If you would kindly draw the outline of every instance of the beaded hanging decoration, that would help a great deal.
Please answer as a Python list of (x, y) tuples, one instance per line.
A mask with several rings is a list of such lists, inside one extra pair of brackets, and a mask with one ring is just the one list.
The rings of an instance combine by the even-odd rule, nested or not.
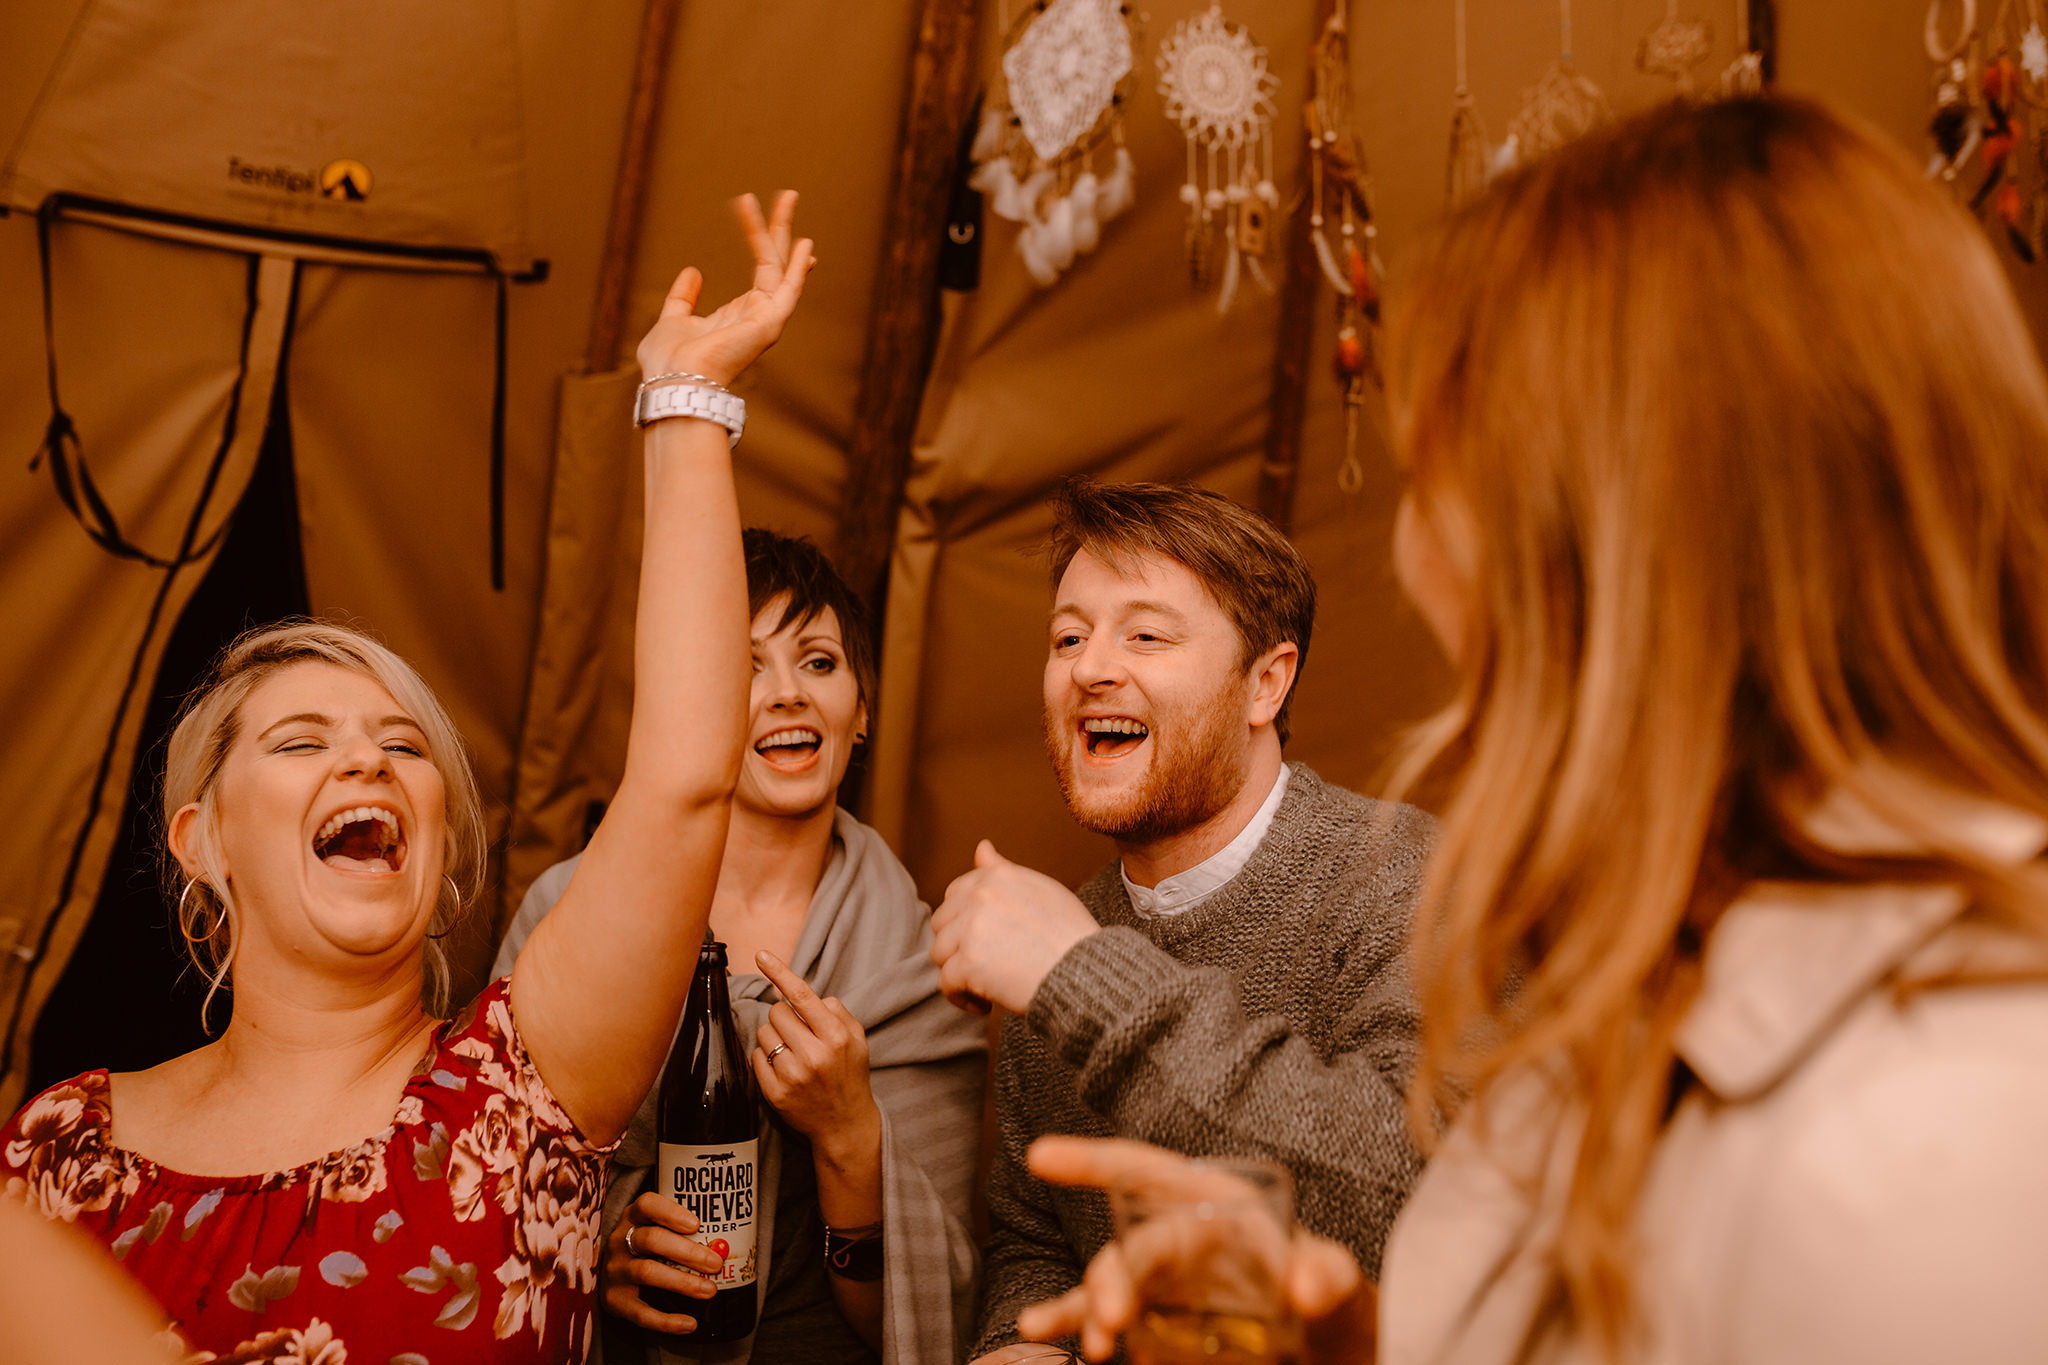
[[(1374, 334), (1380, 318), (1379, 280), (1382, 275), (1362, 145), (1355, 130), (1350, 74), (1349, 38), (1344, 6), (1336, 7), (1315, 44), (1311, 96), (1304, 109), (1309, 148), (1311, 240), (1323, 275), (1335, 292), (1337, 333), (1334, 361), (1345, 404), (1345, 453), (1336, 480), (1345, 494), (1356, 494), (1364, 484), (1364, 469), (1357, 456), (1358, 422), (1367, 384), (1380, 385)], [(1339, 246), (1331, 247), (1327, 230), (1336, 224)]]
[(1596, 84), (1578, 72), (1573, 64), (1571, 0), (1560, 0), (1560, 53), (1525, 97), (1521, 107), (1510, 121), (1507, 138), (1494, 160), (1495, 175), (1545, 155), (1612, 117), (1611, 105)]
[(1934, 146), (1928, 169), (1929, 178), (1960, 186), (1973, 162), (1982, 164), (1982, 175), (1968, 201), (1968, 207), (2002, 232), (2015, 255), (2030, 265), (2048, 251), (2048, 116), (2048, 38), (2041, 29), (2041, 0), (2024, 0), (2024, 15), (2012, 0), (2002, 0), (1990, 24), (1980, 32), (1975, 0), (1963, 0), (1951, 38), (1942, 0), (1932, 0), (1923, 30), (1925, 49), (1934, 66), (1935, 108), (1929, 127)]
[(1960, 11), (1952, 39), (1944, 35), (1943, 0), (1931, 0), (1923, 31), (1924, 48), (1933, 65), (1934, 109), (1928, 128), (1935, 147), (1927, 169), (1928, 178), (1954, 183), (1975, 155), (1983, 137), (1984, 113), (1981, 100), (1976, 0), (1960, 0)]
[(1636, 55), (1636, 66), (1643, 73), (1672, 80), (1681, 93), (1691, 94), (1695, 88), (1691, 71), (1706, 60), (1712, 51), (1712, 27), (1705, 19), (1680, 17), (1679, 0), (1668, 0), (1665, 15), (1640, 41)]
[(1447, 179), (1447, 198), (1453, 208), (1468, 201), (1484, 189), (1489, 173), (1490, 144), (1475, 101), (1469, 90), (1467, 64), (1467, 19), (1466, 0), (1454, 0), (1455, 83)]
[(1168, 117), (1180, 123), (1186, 140), (1188, 174), (1179, 194), (1188, 211), (1186, 242), (1190, 272), (1198, 288), (1220, 275), (1218, 313), (1227, 313), (1236, 295), (1241, 262), (1268, 291), (1273, 288), (1261, 265), (1269, 244), (1269, 225), (1279, 200), (1272, 178), (1272, 124), (1278, 80), (1269, 70), (1265, 49), (1256, 44), (1245, 26), (1226, 21), (1217, 3), (1203, 13), (1182, 21), (1161, 44), (1157, 56), (1158, 86)]
[[(1097, 247), (1102, 225), (1129, 208), (1134, 200), (1133, 162), (1124, 142), (1123, 112), (1135, 81), (1134, 51), (1139, 41), (1138, 22), (1128, 5), (1115, 0), (1036, 0), (1009, 31), (1001, 64), (1002, 86), (991, 98), (970, 153), (977, 167), (968, 183), (988, 196), (992, 213), (1023, 225), (1015, 245), (1031, 279), (1042, 288), (1051, 286), (1078, 256)], [(1098, 177), (1095, 156), (1105, 145), (1111, 149), (1109, 172)]]

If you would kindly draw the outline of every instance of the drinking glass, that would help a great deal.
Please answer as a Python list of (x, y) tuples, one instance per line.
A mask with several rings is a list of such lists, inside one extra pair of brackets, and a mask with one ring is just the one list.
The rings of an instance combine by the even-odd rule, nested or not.
[(1287, 1365), (1300, 1355), (1301, 1324), (1287, 1302), (1286, 1271), (1294, 1214), (1293, 1180), (1281, 1165), (1258, 1159), (1206, 1158), (1178, 1162), (1110, 1195), (1118, 1242), (1135, 1290), (1137, 1310), (1124, 1342), (1133, 1365)]

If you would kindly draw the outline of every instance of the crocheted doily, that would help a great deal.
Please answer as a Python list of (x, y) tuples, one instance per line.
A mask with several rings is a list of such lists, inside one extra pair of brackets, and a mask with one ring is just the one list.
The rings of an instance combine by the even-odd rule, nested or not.
[(1117, 0), (1052, 0), (1001, 59), (1012, 108), (1033, 151), (1043, 160), (1051, 163), (1096, 127), (1112, 104), (1118, 85), (1133, 67), (1131, 36)]
[(1214, 3), (1207, 12), (1184, 21), (1161, 43), (1157, 58), (1160, 74), (1158, 87), (1169, 117), (1179, 122), (1187, 136), (1208, 147), (1237, 148), (1258, 137), (1274, 114), (1273, 97), (1280, 82), (1269, 70), (1265, 50), (1254, 43), (1245, 28), (1230, 26)]

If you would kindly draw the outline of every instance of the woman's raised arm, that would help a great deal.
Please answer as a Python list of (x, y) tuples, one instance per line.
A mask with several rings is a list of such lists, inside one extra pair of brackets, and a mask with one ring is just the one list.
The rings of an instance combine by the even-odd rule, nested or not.
[[(646, 428), (645, 534), (636, 622), (634, 705), (622, 783), (561, 900), (536, 929), (515, 964), (510, 990), (517, 1023), (535, 1065), (577, 1126), (594, 1141), (607, 1142), (623, 1131), (666, 1056), (695, 964), (717, 878), (745, 736), (749, 680), (747, 595), (727, 430), (704, 418), (675, 417)], [(767, 221), (751, 195), (736, 205), (756, 258), (753, 288), (706, 316), (694, 312), (703, 279), (695, 268), (682, 270), (638, 353), (644, 376), (681, 374), (726, 385), (775, 341), (796, 303), (813, 260), (810, 240), (790, 240), (796, 195), (784, 193)]]

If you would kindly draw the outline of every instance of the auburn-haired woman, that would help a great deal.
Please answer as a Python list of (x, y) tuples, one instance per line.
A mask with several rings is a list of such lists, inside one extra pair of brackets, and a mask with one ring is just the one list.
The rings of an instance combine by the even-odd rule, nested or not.
[[(862, 604), (812, 543), (752, 527), (743, 534), (753, 648), (748, 731), (709, 927), (730, 948), (731, 1000), (763, 1100), (757, 1242), (758, 1329), (744, 1343), (697, 1347), (694, 1317), (657, 1311), (641, 1293), (644, 1286), (706, 1299), (723, 1261), (694, 1237), (697, 1222), (673, 1198), (653, 1189), (656, 1092), (650, 1091), (618, 1152), (605, 1202), (600, 1340), (606, 1365), (656, 1365), (706, 1354), (730, 1365), (886, 1360), (891, 1365), (951, 1365), (970, 1318), (978, 1261), (968, 1211), (980, 1143), (986, 1036), (983, 1023), (946, 1002), (930, 959), (930, 915), (907, 871), (879, 835), (837, 805), (838, 790), (865, 732), (876, 678)], [(574, 879), (581, 857), (550, 867), (531, 888), (499, 951), (503, 970)]]
[[(1389, 389), (1410, 487), (1395, 533), (1399, 575), (1460, 670), (1456, 701), (1424, 729), (1406, 774), (1441, 783), (1443, 821), (1414, 960), (1426, 1039), (1416, 1106), (1471, 1092), (1393, 1230), (1379, 1288), (1382, 1362), (2048, 1360), (2048, 879), (2048, 384), (2007, 281), (1977, 224), (1877, 136), (1808, 102), (1743, 99), (1663, 108), (1587, 137), (1502, 183), (1454, 219), (1411, 279), (1391, 323)], [(1080, 1316), (1072, 1303), (1031, 1325), (1054, 1331)], [(1055, 1152), (1069, 1179), (1110, 1175)]]
[[(263, 631), (232, 645), (172, 733), (165, 786), (169, 847), (182, 875), (178, 917), (203, 966), (232, 987), (232, 1017), (218, 1041), (143, 1073), (88, 1072), (33, 1099), (0, 1134), (0, 1190), (97, 1235), (153, 1295), (196, 1359), (387, 1362), (580, 1361), (592, 1336), (600, 1206), (609, 1156), (661, 1063), (693, 969), (718, 870), (745, 724), (746, 599), (727, 428), (706, 417), (675, 416), (648, 426), (646, 534), (636, 648), (636, 701), (623, 783), (570, 888), (510, 973), (452, 1021), (422, 1007), (446, 995), (438, 942), (477, 890), (485, 850), (476, 791), (459, 737), (427, 687), (402, 660), (356, 632), (316, 622)], [(811, 244), (789, 240), (795, 196), (785, 194), (768, 222), (749, 197), (739, 206), (757, 259), (752, 290), (705, 317), (693, 315), (702, 277), (685, 269), (638, 353), (652, 385), (695, 389), (642, 404), (644, 416), (681, 407), (739, 424), (744, 413), (722, 389), (775, 340), (802, 290)]]

